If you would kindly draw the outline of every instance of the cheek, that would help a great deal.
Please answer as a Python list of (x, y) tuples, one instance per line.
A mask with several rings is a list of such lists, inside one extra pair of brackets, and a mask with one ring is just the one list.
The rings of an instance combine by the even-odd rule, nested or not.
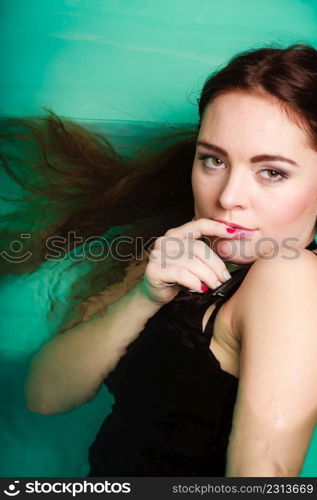
[(317, 206), (316, 190), (314, 190), (291, 194), (285, 199), (283, 203), (279, 201), (270, 205), (270, 217), (278, 224), (302, 224), (304, 219), (309, 215), (316, 214)]
[(201, 210), (210, 208), (214, 206), (217, 202), (218, 198), (218, 194), (216, 188), (215, 190), (215, 185), (211, 186), (206, 180), (206, 176), (201, 176), (198, 171), (193, 170), (192, 175), (192, 189), (196, 207)]
[(192, 189), (193, 193), (195, 197), (198, 197), (200, 192), (200, 186), (201, 184), (197, 170), (197, 166), (196, 168), (194, 164), (192, 171), (191, 179)]
[(199, 210), (200, 216), (210, 217), (214, 209), (217, 204), (218, 196), (211, 192), (210, 189), (206, 189), (206, 187), (201, 187), (197, 189), (193, 192), (195, 203), (196, 208)]

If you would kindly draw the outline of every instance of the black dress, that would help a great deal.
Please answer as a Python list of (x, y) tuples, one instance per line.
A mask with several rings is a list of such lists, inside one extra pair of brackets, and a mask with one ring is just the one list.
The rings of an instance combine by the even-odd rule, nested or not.
[[(89, 450), (90, 477), (107, 476), (186, 476), (225, 477), (226, 453), (239, 380), (231, 374), (221, 369), (220, 364), (209, 348), (216, 314), (223, 303), (236, 291), (252, 263), (231, 272), (232, 278), (216, 290), (210, 290), (202, 294), (191, 294), (184, 289), (169, 303), (165, 305), (148, 321), (137, 339), (129, 345), (126, 355), (121, 358), (114, 371), (110, 373), (105, 382), (115, 399), (111, 414), (106, 418)], [(202, 319), (207, 308), (212, 302), (217, 304), (202, 333)], [(312, 250), (317, 247), (314, 241), (305, 248)]]

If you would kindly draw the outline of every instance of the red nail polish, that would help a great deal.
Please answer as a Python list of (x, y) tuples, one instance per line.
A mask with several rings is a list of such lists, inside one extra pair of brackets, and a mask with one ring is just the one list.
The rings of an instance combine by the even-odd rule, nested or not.
[(234, 228), (231, 228), (230, 227), (226, 228), (226, 230), (227, 232), (232, 234), (233, 233), (236, 231)]
[(205, 285), (201, 285), (201, 290), (205, 292), (208, 291), (208, 287)]

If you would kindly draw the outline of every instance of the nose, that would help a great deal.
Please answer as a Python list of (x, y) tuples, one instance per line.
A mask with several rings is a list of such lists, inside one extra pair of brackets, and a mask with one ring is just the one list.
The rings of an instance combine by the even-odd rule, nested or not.
[(232, 169), (228, 176), (223, 178), (223, 185), (218, 198), (218, 202), (223, 208), (227, 210), (231, 210), (234, 208), (243, 208), (247, 206), (248, 201), (248, 195), (247, 176), (243, 169), (235, 168), (237, 169)]

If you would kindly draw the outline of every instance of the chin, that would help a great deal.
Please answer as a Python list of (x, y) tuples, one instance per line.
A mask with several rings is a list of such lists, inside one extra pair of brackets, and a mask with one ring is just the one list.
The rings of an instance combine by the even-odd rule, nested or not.
[(255, 259), (254, 250), (251, 245), (251, 242), (241, 240), (239, 241), (217, 238), (211, 245), (212, 250), (223, 260), (229, 262), (233, 264), (246, 264), (254, 261)]

